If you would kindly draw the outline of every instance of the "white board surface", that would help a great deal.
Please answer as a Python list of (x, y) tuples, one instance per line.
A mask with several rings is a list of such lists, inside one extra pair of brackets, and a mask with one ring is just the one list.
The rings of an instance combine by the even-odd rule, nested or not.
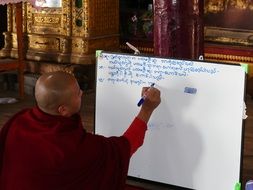
[(245, 72), (243, 67), (236, 65), (230, 65), (193, 61), (160, 58), (101, 52), (97, 59), (96, 107), (95, 114), (95, 133), (107, 136), (119, 136), (123, 134), (139, 111), (137, 104), (140, 98), (142, 86), (149, 86), (152, 82), (161, 92), (161, 103), (150, 119), (143, 146), (131, 158), (128, 175), (142, 179), (199, 190), (232, 190), (240, 177), (242, 130), (242, 118), (244, 110)]

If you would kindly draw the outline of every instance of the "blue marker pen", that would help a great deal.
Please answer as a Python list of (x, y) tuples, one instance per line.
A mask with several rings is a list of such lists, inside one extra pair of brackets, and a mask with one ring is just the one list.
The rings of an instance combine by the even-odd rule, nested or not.
[[(146, 95), (144, 94), (137, 104), (137, 106), (141, 106), (144, 102), (146, 97)], [(148, 90), (153, 87), (154, 87), (155, 83), (152, 83), (149, 89)]]

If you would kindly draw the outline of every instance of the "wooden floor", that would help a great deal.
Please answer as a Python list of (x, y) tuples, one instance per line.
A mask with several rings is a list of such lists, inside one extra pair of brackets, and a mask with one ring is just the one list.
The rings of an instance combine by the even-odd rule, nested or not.
[[(247, 95), (246, 101), (248, 118), (245, 121), (245, 126), (244, 145), (242, 174), (243, 188), (246, 181), (253, 179), (253, 99)], [(95, 91), (91, 90), (84, 93), (83, 101), (82, 105), (81, 114), (85, 128), (90, 132), (93, 132), (94, 128), (94, 124), (95, 102)], [(0, 127), (15, 113), (20, 110), (26, 107), (30, 107), (36, 104), (33, 97), (26, 95), (25, 99), (16, 103), (12, 104), (0, 104)], [(158, 187), (154, 188), (152, 185), (144, 183), (134, 182), (132, 180), (128, 180), (128, 183), (141, 186), (145, 189), (154, 189), (158, 190), (167, 189), (169, 188)], [(0, 97), (11, 97), (15, 96), (15, 92), (11, 91), (7, 92), (0, 89)]]
[[(95, 94), (93, 90), (88, 90), (90, 91), (85, 92), (83, 96), (81, 111), (82, 120), (87, 131), (92, 132), (94, 128), (94, 120), (95, 100)], [(26, 95), (24, 99), (22, 101), (20, 100), (19, 99), (17, 103), (11, 104), (0, 104), (0, 129), (6, 121), (15, 113), (22, 109), (29, 107), (31, 107), (35, 105), (35, 101), (33, 96)], [(17, 94), (12, 91), (4, 91), (4, 92), (0, 90), (0, 98), (3, 97), (17, 97)]]

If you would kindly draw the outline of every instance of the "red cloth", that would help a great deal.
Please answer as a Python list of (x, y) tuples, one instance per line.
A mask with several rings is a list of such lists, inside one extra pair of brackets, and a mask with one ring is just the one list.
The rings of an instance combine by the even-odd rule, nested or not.
[[(37, 108), (23, 110), (18, 113), (5, 124), (0, 134), (0, 167), (1, 171), (0, 182), (0, 190), (85, 190), (97, 190), (104, 189), (117, 190), (124, 189), (130, 156), (130, 144), (134, 144), (134, 151), (137, 143), (129, 142), (125, 136), (108, 138), (101, 136), (88, 133), (83, 129), (80, 118), (77, 114), (70, 118), (66, 118), (61, 116), (51, 116), (41, 111)], [(135, 128), (140, 124), (140, 120), (135, 119), (131, 126)]]
[(130, 155), (134, 154), (141, 145), (143, 144), (146, 130), (147, 130), (147, 126), (146, 123), (141, 120), (137, 118), (136, 117), (134, 121), (130, 126), (125, 132), (123, 135), (124, 136), (129, 140), (131, 148)]

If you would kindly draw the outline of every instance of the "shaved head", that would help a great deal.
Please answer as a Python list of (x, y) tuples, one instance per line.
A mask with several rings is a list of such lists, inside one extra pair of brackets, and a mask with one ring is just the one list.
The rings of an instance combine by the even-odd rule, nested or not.
[(71, 105), (71, 98), (75, 95), (76, 91), (80, 89), (76, 80), (74, 76), (68, 73), (60, 71), (56, 71), (58, 72), (47, 73), (42, 75), (37, 81), (35, 87), (35, 98), (37, 102), (38, 107), (43, 111), (47, 113), (55, 115), (59, 115), (58, 108), (59, 110), (59, 106), (64, 105), (69, 106), (70, 103)]

